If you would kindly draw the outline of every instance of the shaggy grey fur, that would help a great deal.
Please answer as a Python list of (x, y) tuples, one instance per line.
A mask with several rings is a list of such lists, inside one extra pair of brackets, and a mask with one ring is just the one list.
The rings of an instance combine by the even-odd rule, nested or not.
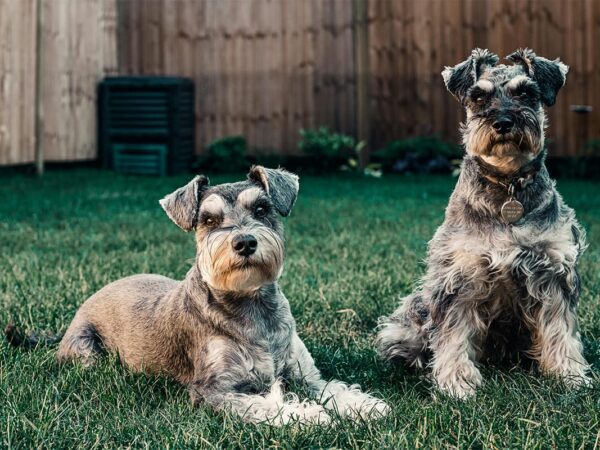
[[(476, 365), (485, 358), (525, 355), (537, 361), (543, 372), (559, 376), (575, 386), (586, 381), (587, 364), (583, 356), (577, 325), (576, 307), (580, 289), (576, 264), (585, 246), (585, 235), (572, 210), (564, 203), (544, 165), (545, 153), (543, 149), (545, 116), (543, 105), (551, 105), (564, 82), (568, 67), (558, 60), (552, 61), (537, 56), (530, 50), (519, 50), (508, 57), (516, 65), (497, 65), (498, 57), (487, 50), (475, 49), (469, 59), (443, 72), (443, 78), (450, 92), (460, 100), (467, 112), (467, 119), (462, 129), (466, 152), (458, 182), (446, 210), (445, 219), (429, 244), (426, 273), (415, 292), (401, 300), (400, 306), (391, 316), (382, 318), (377, 340), (378, 351), (386, 360), (403, 362), (418, 368), (430, 366), (437, 387), (448, 394), (463, 398), (473, 394), (483, 380)], [(515, 197), (524, 207), (524, 217), (511, 224), (505, 222), (499, 212), (507, 199), (510, 184), (515, 188)]]
[[(329, 420), (328, 409), (350, 417), (383, 415), (389, 410), (385, 403), (341, 381), (323, 381), (310, 354), (296, 332), (296, 325), (288, 303), (277, 282), (283, 268), (284, 256), (283, 225), (276, 214), (289, 215), (299, 189), (297, 176), (286, 171), (253, 167), (246, 181), (210, 187), (207, 177), (200, 176), (161, 200), (161, 204), (171, 219), (185, 231), (194, 231), (197, 244), (196, 262), (182, 282), (157, 275), (135, 275), (107, 285), (87, 300), (80, 308), (60, 344), (58, 360), (77, 359), (91, 365), (102, 350), (117, 353), (125, 364), (134, 370), (167, 374), (188, 386), (193, 403), (205, 402), (217, 409), (229, 409), (251, 422), (266, 422), (279, 425), (295, 420), (301, 423), (323, 423)], [(316, 401), (300, 401), (293, 393), (284, 397), (282, 383), (293, 380), (304, 383)]]

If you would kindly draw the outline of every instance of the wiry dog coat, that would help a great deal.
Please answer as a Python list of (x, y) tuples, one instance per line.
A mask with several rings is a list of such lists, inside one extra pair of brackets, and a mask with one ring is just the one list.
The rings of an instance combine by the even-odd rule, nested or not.
[[(476, 364), (485, 357), (500, 357), (522, 353), (536, 360), (544, 372), (558, 375), (577, 384), (584, 380), (586, 365), (577, 328), (576, 307), (580, 289), (576, 265), (585, 245), (583, 231), (577, 222), (573, 210), (564, 203), (544, 165), (543, 137), (544, 119), (543, 105), (552, 105), (557, 91), (563, 85), (566, 68), (562, 63), (538, 57), (531, 51), (519, 51), (508, 58), (517, 63), (513, 66), (495, 66), (499, 58), (486, 51), (476, 50), (468, 60), (443, 72), (446, 84), (468, 110), (463, 132), (467, 153), (463, 162), (459, 179), (446, 210), (445, 219), (429, 244), (426, 273), (418, 289), (402, 300), (400, 306), (391, 316), (382, 318), (377, 343), (382, 357), (394, 361), (403, 360), (411, 366), (421, 367), (430, 364), (437, 387), (448, 393), (460, 397), (470, 396), (483, 381)], [(508, 196), (507, 185), (515, 184), (515, 197), (524, 207), (524, 217), (511, 224), (502, 219), (500, 211)]]

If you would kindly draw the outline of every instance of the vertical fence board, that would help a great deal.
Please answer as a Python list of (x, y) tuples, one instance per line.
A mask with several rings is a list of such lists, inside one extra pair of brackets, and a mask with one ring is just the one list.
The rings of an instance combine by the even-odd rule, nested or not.
[(42, 15), (43, 21), (42, 34), (41, 105), (43, 118), (42, 143), (45, 159), (49, 161), (70, 161), (94, 159), (96, 155), (96, 87), (98, 82), (105, 73), (115, 73), (116, 59), (115, 39), (106, 34), (116, 32), (116, 5), (114, 0), (42, 0)]
[(36, 0), (30, 0), (16, 1), (12, 0), (0, 0), (0, 165), (5, 165), (32, 162), (34, 158), (35, 130), (35, 84)]

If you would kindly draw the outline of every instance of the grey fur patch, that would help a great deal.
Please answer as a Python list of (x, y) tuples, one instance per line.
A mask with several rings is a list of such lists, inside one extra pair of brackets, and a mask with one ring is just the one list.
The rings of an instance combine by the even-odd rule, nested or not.
[(519, 49), (507, 56), (507, 59), (524, 67), (527, 73), (539, 86), (543, 103), (547, 106), (552, 106), (555, 102), (558, 91), (564, 86), (569, 68), (563, 63), (558, 58), (552, 61), (542, 57), (537, 56), (531, 49)]
[(259, 166), (253, 166), (248, 175), (248, 179), (259, 184), (269, 196), (278, 212), (283, 216), (289, 215), (298, 195), (299, 187), (298, 176), (283, 169), (270, 169)]
[(207, 189), (210, 183), (208, 178), (203, 175), (199, 175), (186, 185), (169, 194), (159, 201), (160, 204), (172, 221), (185, 231), (190, 231), (195, 228), (202, 193)]
[(478, 48), (473, 50), (471, 56), (466, 60), (453, 67), (446, 67), (442, 74), (446, 86), (449, 91), (462, 102), (468, 91), (479, 79), (482, 73), (489, 67), (495, 66), (499, 60), (498, 56), (486, 49), (480, 49)]

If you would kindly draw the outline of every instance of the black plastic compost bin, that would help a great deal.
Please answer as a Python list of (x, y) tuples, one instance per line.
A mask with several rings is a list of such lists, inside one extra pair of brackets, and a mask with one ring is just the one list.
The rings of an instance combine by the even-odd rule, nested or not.
[(172, 174), (189, 171), (194, 156), (195, 142), (194, 98), (195, 92), (192, 80), (178, 77), (107, 77), (99, 85), (99, 101), (98, 112), (99, 118), (98, 135), (100, 154), (103, 167), (126, 173), (157, 175)]

